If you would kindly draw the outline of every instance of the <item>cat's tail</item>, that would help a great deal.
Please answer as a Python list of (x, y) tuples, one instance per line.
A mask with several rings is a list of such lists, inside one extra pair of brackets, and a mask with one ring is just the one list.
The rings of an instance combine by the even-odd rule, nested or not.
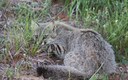
[(83, 79), (90, 77), (90, 75), (85, 73), (85, 72), (80, 71), (74, 68), (69, 66), (57, 65), (43, 65), (42, 67), (38, 67), (37, 70), (38, 77), (39, 76), (43, 75), (45, 77), (43, 78), (54, 77), (58, 79), (58, 77), (74, 78), (78, 78)]

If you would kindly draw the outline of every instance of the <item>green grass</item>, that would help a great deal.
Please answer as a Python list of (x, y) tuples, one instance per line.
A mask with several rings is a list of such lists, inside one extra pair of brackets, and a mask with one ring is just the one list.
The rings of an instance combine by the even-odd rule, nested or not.
[[(125, 63), (128, 63), (127, 59), (128, 60), (128, 27), (127, 28), (128, 24), (128, 1), (126, 0), (121, 1), (119, 0), (113, 0), (115, 1), (109, 0), (72, 0), (72, 2), (68, 2), (70, 1), (68, 0), (65, 1), (66, 6), (69, 6), (68, 11), (71, 18), (74, 12), (75, 12), (77, 20), (78, 20), (82, 19), (84, 24), (85, 24), (85, 28), (93, 28), (99, 32), (107, 41), (111, 43), (114, 48), (115, 54), (116, 52), (116, 57), (117, 61), (121, 62), (125, 60)], [(80, 16), (82, 17), (78, 18), (80, 14)]]
[(11, 28), (8, 29), (9, 33), (10, 31), (9, 35), (10, 34), (8, 39), (10, 40), (6, 41), (6, 45), (8, 45), (5, 47), (10, 48), (7, 50), (11, 50), (9, 49), (13, 46), (15, 51), (17, 51), (22, 48), (23, 50), (24, 48), (25, 54), (27, 54), (34, 55), (38, 49), (40, 45), (43, 38), (43, 36), (41, 36), (44, 34), (41, 34), (40, 38), (39, 36), (36, 40), (32, 37), (35, 35), (33, 30), (33, 26), (32, 28), (33, 24), (35, 26), (34, 24), (38, 24), (36, 22), (39, 20), (45, 20), (45, 16), (49, 15), (47, 13), (49, 8), (48, 6), (50, 5), (50, 1), (48, 0), (47, 0), (43, 3), (41, 3), (41, 7), (42, 6), (44, 7), (40, 9), (42, 10), (37, 11), (39, 10), (35, 11), (33, 10), (34, 6), (36, 6), (39, 4), (33, 3), (31, 5), (24, 3), (22, 3), (13, 7), (14, 10), (16, 14), (15, 17), (16, 19), (11, 27)]
[[(39, 52), (37, 52), (40, 48), (41, 44), (43, 40), (44, 35), (43, 32), (41, 33), (39, 37), (35, 38), (34, 35), (35, 37), (35, 31), (34, 33), (33, 26), (35, 27), (35, 28), (39, 26), (34, 26), (38, 24), (36, 22), (40, 20), (44, 21), (46, 16), (50, 15), (48, 13), (50, 3), (51, 5), (50, 0), (46, 0), (40, 5), (42, 6), (41, 10), (36, 10), (38, 11), (34, 10), (36, 11), (33, 10), (34, 6), (38, 6), (37, 5), (36, 3), (32, 3), (31, 5), (24, 3), (19, 4), (12, 7), (13, 6), (10, 6), (13, 10), (15, 14), (15, 20), (14, 20), (12, 25), (8, 25), (10, 26), (6, 29), (8, 33), (8, 37), (0, 38), (0, 44), (5, 44), (4, 51), (0, 51), (0, 60), (4, 59), (8, 60), (8, 62), (14, 63), (13, 62), (13, 58), (18, 54), (33, 56), (37, 53)], [(21, 66), (22, 63), (18, 62), (16, 63), (15, 67), (16, 68), (14, 71), (14, 68), (8, 67), (7, 71), (5, 73), (6, 75), (9, 79), (10, 80), (14, 77), (14, 74), (18, 74), (20, 72), (15, 70), (17, 69), (18, 70), (22, 69), (20, 68), (24, 66)], [(3, 4), (2, 4), (2, 2), (0, 6), (4, 7), (3, 5), (4, 4), (6, 3), (4, 1)], [(13, 64), (10, 64), (10, 66), (14, 66)], [(26, 64), (24, 65), (28, 65), (30, 64)], [(23, 51), (22, 52), (22, 53), (19, 52)], [(18, 63), (18, 66), (16, 66), (17, 65)], [(4, 55), (4, 58), (3, 57)]]
[[(128, 1), (126, 0), (82, 0), (72, 0), (72, 2), (69, 1), (71, 0), (65, 0), (65, 9), (68, 9), (68, 13), (71, 19), (74, 13), (75, 15), (76, 20), (81, 21), (81, 19), (84, 24), (84, 28), (92, 28), (96, 30), (112, 45), (116, 55), (116, 59), (118, 62), (128, 64), (128, 20)], [(51, 3), (50, 0), (45, 0), (41, 5), (43, 8), (42, 7), (40, 11), (33, 11), (32, 8), (37, 5), (36, 3), (32, 3), (32, 5), (31, 6), (27, 4), (22, 4), (14, 6), (13, 8), (16, 14), (16, 20), (15, 20), (13, 25), (8, 29), (9, 33), (9, 37), (3, 41), (4, 40), (0, 38), (0, 42), (2, 45), (2, 43), (6, 44), (5, 48), (6, 48), (4, 52), (5, 54), (10, 56), (10, 54), (7, 53), (10, 51), (10, 53), (13, 48), (14, 50), (13, 54), (11, 54), (11, 56), (13, 56), (19, 52), (17, 51), (23, 50), (25, 55), (26, 54), (32, 55), (36, 54), (39, 49), (44, 36), (43, 32), (38, 38), (33, 38), (34, 32), (33, 33), (33, 28), (32, 26), (37, 23), (32, 24), (34, 23), (32, 22), (37, 22), (41, 20), (41, 21), (45, 21), (46, 16), (50, 15), (49, 14), (49, 7)], [(8, 76), (10, 76), (11, 78), (12, 74), (10, 70), (9, 69)], [(2, 5), (2, 3), (0, 3), (0, 8), (1, 6), (4, 7), (5, 5), (5, 1)], [(103, 80), (108, 80), (107, 77), (104, 77)], [(89, 79), (92, 80), (96, 80), (95, 76), (93, 79)]]

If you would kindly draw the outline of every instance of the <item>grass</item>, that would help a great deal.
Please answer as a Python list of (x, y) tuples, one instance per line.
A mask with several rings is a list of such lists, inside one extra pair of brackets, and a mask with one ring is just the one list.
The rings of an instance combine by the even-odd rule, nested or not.
[(85, 28), (93, 28), (99, 32), (106, 40), (112, 44), (115, 50), (116, 56), (117, 61), (121, 62), (125, 60), (126, 63), (128, 63), (126, 60), (128, 60), (128, 44), (127, 46), (128, 40), (128, 26), (127, 28), (128, 22), (127, 23), (128, 17), (128, 1), (126, 0), (121, 1), (119, 0), (113, 0), (115, 1), (107, 0), (72, 0), (72, 2), (68, 2), (70, 1), (68, 0), (65, 1), (66, 6), (69, 6), (68, 11), (70, 16), (73, 16), (71, 15), (76, 14), (77, 21), (78, 20), (80, 20), (79, 15), (80, 15), (82, 20), (85, 25)]
[[(40, 37), (36, 40), (35, 41), (37, 42), (33, 42), (33, 36), (35, 35), (33, 31), (33, 26), (32, 28), (33, 24), (35, 26), (34, 24), (37, 24), (33, 22), (37, 22), (37, 20), (42, 19), (47, 15), (47, 13), (48, 9), (45, 7), (49, 6), (50, 2), (49, 4), (48, 0), (46, 0), (43, 5), (43, 8), (42, 9), (38, 11), (34, 11), (33, 9), (35, 5), (34, 3), (31, 5), (24, 3), (17, 5), (13, 8), (15, 11), (16, 15), (16, 19), (14, 23), (11, 28), (10, 27), (8, 31), (13, 35), (9, 37), (10, 41), (9, 39), (10, 42), (9, 43), (11, 44), (13, 40), (15, 44), (13, 45), (8, 45), (11, 46), (15, 46), (16, 50), (20, 49), (20, 47), (22, 47), (27, 50), (25, 50), (27, 55), (29, 53), (31, 54), (35, 54), (38, 47), (39, 47), (39, 43), (41, 43), (41, 39), (44, 37)], [(37, 25), (36, 27), (38, 27)]]
[[(112, 45), (116, 55), (116, 59), (118, 62), (128, 64), (128, 26), (128, 1), (126, 0), (102, 0), (72, 0), (72, 2), (69, 1), (71, 0), (65, 0), (65, 9), (68, 9), (68, 13), (71, 18), (75, 13), (75, 16), (76, 20), (81, 21), (81, 19), (84, 24), (84, 28), (92, 28), (96, 30)], [(31, 6), (27, 4), (20, 4), (13, 7), (14, 10), (16, 14), (16, 20), (15, 20), (13, 25), (8, 29), (9, 33), (9, 37), (3, 41), (4, 40), (0, 38), (0, 44), (4, 43), (6, 45), (4, 51), (2, 52), (6, 54), (3, 55), (8, 58), (9, 55), (10, 62), (11, 61), (10, 57), (14, 57), (18, 52), (18, 51), (23, 50), (24, 52), (24, 54), (35, 55), (40, 47), (42, 41), (44, 36), (43, 32), (38, 38), (33, 38), (33, 35), (35, 35), (33, 31), (33, 27), (31, 27), (35, 24), (38, 25), (33, 22), (44, 21), (45, 21), (46, 17), (46, 16), (50, 15), (48, 14), (50, 7), (49, 7), (51, 3), (50, 0), (45, 0), (41, 5), (43, 8), (40, 9), (42, 10), (36, 11), (33, 10), (34, 6), (38, 6), (38, 4), (34, 3), (31, 4)], [(8, 70), (7, 73), (10, 78), (13, 75), (12, 70)], [(0, 3), (0, 8), (3, 4), (5, 7), (5, 1), (2, 5), (2, 3)], [(9, 54), (7, 53), (12, 52), (12, 48), (14, 50), (13, 53)], [(107, 80), (106, 77), (102, 80)], [(97, 80), (95, 79), (89, 79), (92, 80)]]
[[(35, 32), (33, 30), (33, 25), (35, 28), (35, 23), (37, 25), (36, 21), (37, 22), (39, 20), (43, 20), (43, 21), (45, 20), (45, 16), (48, 16), (47, 12), (49, 11), (48, 6), (50, 5), (50, 1), (49, 0), (45, 0), (45, 2), (44, 3), (40, 3), (42, 4), (40, 5), (44, 7), (40, 9), (42, 10), (40, 10), (35, 11), (37, 10), (34, 11), (33, 9), (35, 5), (36, 7), (36, 3), (32, 3), (31, 5), (24, 3), (19, 4), (14, 6), (10, 6), (13, 10), (15, 14), (15, 20), (14, 20), (12, 25), (8, 25), (10, 26), (6, 29), (8, 32), (8, 37), (5, 36), (5, 38), (0, 38), (0, 44), (5, 44), (4, 49), (5, 50), (0, 52), (1, 53), (0, 56), (0, 60), (5, 59), (3, 60), (8, 60), (7, 62), (11, 63), (10, 64), (10, 66), (14, 66), (13, 64), (13, 60), (15, 60), (15, 57), (20, 54), (25, 55), (34, 56), (36, 54), (40, 47), (43, 40), (44, 34), (42, 33), (41, 32), (40, 37), (36, 38), (32, 36), (35, 36)], [(13, 78), (15, 73), (16, 75), (20, 72), (18, 71), (18, 72), (14, 70), (14, 68), (10, 67), (6, 67), (8, 68), (6, 72), (5, 71), (5, 76), (6, 76), (10, 79), (8, 80), (13, 80), (12, 78), (12, 76)], [(15, 65), (15, 66), (18, 69), (16, 70), (20, 70), (21, 67), (24, 67), (20, 65), (23, 64), (19, 62), (18, 61)], [(18, 64), (19, 64), (17, 67), (16, 65)], [(26, 64), (24, 65), (28, 65), (30, 64)], [(2, 3), (5, 4), (5, 2)], [(22, 52), (22, 53), (19, 52), (23, 51)], [(2, 57), (3, 55), (4, 57), (4, 58)], [(0, 6), (2, 6), (1, 4)], [(37, 27), (39, 26), (36, 26)]]

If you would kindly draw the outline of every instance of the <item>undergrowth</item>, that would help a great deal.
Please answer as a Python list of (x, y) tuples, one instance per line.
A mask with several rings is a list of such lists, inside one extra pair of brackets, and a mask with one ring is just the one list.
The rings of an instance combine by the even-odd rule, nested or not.
[[(81, 21), (81, 19), (84, 24), (84, 28), (92, 28), (96, 30), (112, 45), (116, 55), (116, 60), (121, 63), (128, 64), (128, 21), (128, 1), (126, 0), (82, 0), (75, 0), (69, 1), (71, 0), (65, 0), (65, 9), (68, 9), (68, 13), (71, 18), (75, 13), (75, 16), (76, 20)], [(13, 25), (10, 26), (10, 28), (8, 28), (9, 33), (9, 37), (3, 41), (3, 39), (0, 39), (0, 43), (2, 44), (3, 43), (5, 44), (5, 48), (4, 52), (6, 56), (10, 56), (9, 52), (12, 53), (11, 56), (12, 57), (19, 53), (20, 50), (24, 51), (24, 55), (25, 54), (33, 55), (36, 54), (42, 42), (44, 36), (43, 32), (38, 38), (33, 38), (34, 33), (33, 30), (33, 25), (36, 24), (36, 26), (39, 26), (35, 23), (38, 22), (40, 20), (44, 21), (47, 15), (48, 17), (49, 13), (48, 10), (49, 12), (50, 4), (51, 4), (50, 0), (46, 0), (42, 3), (40, 3), (42, 7), (41, 10), (37, 11), (35, 11), (32, 9), (36, 6), (38, 6), (39, 5), (35, 3), (31, 3), (31, 5), (24, 3), (26, 4), (19, 4), (13, 7), (14, 10), (16, 14), (16, 20), (15, 20)], [(6, 2), (2, 3), (4, 4), (0, 3), (0, 6), (4, 5), (5, 3)], [(104, 80), (107, 80), (107, 77), (105, 76)], [(92, 80), (96, 80), (94, 79), (89, 79)], [(11, 75), (13, 74), (11, 73), (10, 73)]]
[(71, 2), (68, 0), (65, 1), (66, 6), (69, 6), (68, 11), (71, 18), (73, 14), (77, 14), (76, 15), (77, 20), (83, 19), (82, 20), (85, 25), (84, 29), (85, 28), (92, 28), (98, 31), (107, 41), (111, 43), (114, 48), (115, 54), (116, 52), (116, 57), (117, 61), (121, 62), (122, 63), (127, 63), (128, 65), (128, 44), (128, 26), (127, 28), (128, 22), (127, 24), (128, 16), (128, 1), (126, 0), (113, 0), (115, 1), (109, 0), (72, 0), (72, 2)]
[[(38, 51), (39, 50), (43, 40), (44, 36), (43, 32), (39, 34), (41, 35), (37, 37), (34, 31), (34, 27), (37, 28), (38, 26), (38, 24), (36, 22), (40, 20), (44, 21), (46, 16), (50, 15), (48, 14), (47, 14), (49, 9), (49, 5), (51, 4), (49, 0), (45, 0), (43, 3), (39, 3), (39, 4), (32, 2), (34, 3), (29, 3), (25, 2), (17, 4), (13, 6), (11, 6), (8, 8), (12, 10), (13, 11), (14, 11), (15, 16), (14, 18), (16, 19), (11, 18), (12, 23), (8, 25), (8, 23), (5, 28), (6, 29), (4, 33), (5, 33), (4, 39), (0, 37), (0, 44), (4, 44), (3, 50), (0, 50), (0, 60), (6, 60), (5, 64), (6, 63), (9, 63), (10, 66), (8, 67), (6, 72), (4, 72), (5, 75), (3, 76), (7, 76), (9, 80), (13, 80), (14, 75), (15, 75), (19, 74), (19, 70), (22, 68), (26, 68), (22, 66), (21, 65), (26, 62), (24, 59), (22, 63), (21, 63), (20, 59), (22, 60), (22, 59), (23, 58), (19, 58), (21, 54), (24, 57), (30, 56), (34, 56)], [(7, 5), (3, 5), (5, 4), (6, 4), (4, 0), (2, 5), (2, 3), (0, 1), (2, 8), (0, 9), (5, 9), (3, 8)], [(33, 10), (38, 6), (39, 6), (40, 4), (40, 10)], [(26, 66), (31, 64), (29, 64), (27, 63)], [(18, 55), (19, 57), (16, 56)]]

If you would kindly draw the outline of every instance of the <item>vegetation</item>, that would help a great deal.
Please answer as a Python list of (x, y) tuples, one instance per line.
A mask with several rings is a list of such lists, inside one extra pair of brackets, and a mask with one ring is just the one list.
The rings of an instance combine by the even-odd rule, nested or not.
[[(126, 0), (65, 0), (65, 6), (63, 10), (68, 12), (68, 17), (69, 15), (71, 20), (75, 14), (75, 20), (84, 24), (84, 28), (92, 28), (99, 32), (108, 42), (112, 45), (116, 55), (116, 59), (118, 63), (128, 64), (128, 16), (128, 1)], [(23, 54), (32, 56), (38, 53), (39, 48), (40, 49), (42, 42), (44, 38), (44, 33), (42, 32), (37, 38), (33, 37), (34, 33), (35, 33), (33, 29), (39, 27), (37, 23), (35, 22), (46, 22), (46, 19), (51, 17), (50, 13), (50, 9), (51, 1), (49, 0), (43, 0), (43, 2), (35, 3), (37, 2), (25, 3), (21, 3), (16, 5), (12, 5), (8, 6), (9, 3), (4, 2), (9, 0), (1, 0), (0, 5), (0, 10), (5, 10), (5, 12), (7, 8), (12, 10), (13, 15), (14, 17), (15, 15), (15, 20), (11, 19), (13, 23), (11, 26), (6, 24), (6, 27), (4, 27), (4, 34), (5, 34), (4, 38), (0, 36), (0, 46), (3, 45), (5, 46), (0, 50), (0, 60), (4, 60), (5, 59), (10, 61), (15, 58), (15, 55), (19, 54), (22, 50)], [(12, 67), (7, 70), (7, 74), (11, 79), (13, 73), (12, 68)], [(8, 18), (4, 16), (9, 16), (13, 16), (9, 14), (7, 14), (2, 15), (6, 18)], [(33, 8), (40, 7), (39, 10)], [(106, 75), (104, 79), (105, 80), (107, 80)], [(96, 80), (92, 78), (91, 78), (90, 80)], [(9, 35), (10, 36), (6, 37), (8, 33)]]
[[(81, 17), (85, 25), (85, 28), (88, 28), (93, 27), (95, 29), (99, 32), (100, 32), (102, 36), (108, 40), (113, 46), (115, 50), (116, 54), (116, 59), (122, 63), (123, 61), (123, 64), (125, 59), (126, 61), (128, 58), (128, 44), (127, 46), (128, 40), (128, 26), (127, 28), (128, 22), (127, 24), (128, 17), (127, 19), (128, 13), (128, 1), (126, 0), (113, 0), (115, 1), (109, 0), (72, 0), (72, 2), (67, 2), (70, 0), (66, 0), (66, 3), (69, 7), (69, 15), (72, 16), (75, 11), (76, 17), (78, 20), (78, 16), (81, 15)], [(72, 5), (69, 5), (70, 4)], [(128, 63), (127, 61), (126, 62)]]

